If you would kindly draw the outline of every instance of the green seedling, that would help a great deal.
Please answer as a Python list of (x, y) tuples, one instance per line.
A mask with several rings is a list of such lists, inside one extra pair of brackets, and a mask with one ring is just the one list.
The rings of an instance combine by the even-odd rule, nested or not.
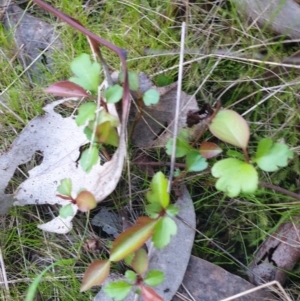
[(108, 284), (104, 290), (110, 297), (119, 300), (124, 299), (133, 288), (137, 288), (143, 297), (145, 301), (152, 300), (151, 298), (160, 298), (155, 300), (163, 300), (150, 287), (158, 284), (163, 281), (163, 274), (159, 271), (149, 271), (145, 278), (144, 275), (148, 268), (148, 257), (146, 252), (142, 247), (150, 237), (155, 247), (159, 249), (164, 248), (170, 241), (171, 237), (177, 233), (177, 226), (172, 218), (178, 213), (178, 208), (170, 203), (170, 196), (167, 191), (168, 181), (162, 173), (159, 172), (154, 175), (150, 185), (151, 190), (147, 193), (146, 197), (151, 207), (147, 207), (150, 217), (144, 216), (138, 218), (135, 225), (122, 232), (115, 240), (110, 251), (110, 256), (108, 260), (101, 260), (91, 264), (86, 271), (82, 283), (81, 291), (85, 291), (95, 285), (101, 285), (105, 280), (109, 273), (111, 262), (117, 262), (123, 260), (133, 268), (134, 272), (129, 271), (125, 274), (127, 281), (122, 280)]
[(64, 206), (60, 209), (59, 214), (62, 218), (66, 218), (73, 215), (73, 209), (71, 205), (72, 204), (76, 204), (81, 212), (87, 212), (95, 208), (97, 204), (96, 200), (93, 194), (90, 192), (84, 189), (78, 192), (76, 197), (74, 199), (72, 196), (72, 184), (71, 179), (62, 179), (57, 189), (57, 190), (60, 194), (56, 195), (60, 198), (65, 200), (69, 200), (71, 203)]
[[(247, 150), (250, 135), (250, 131), (246, 120), (236, 112), (229, 110), (220, 110), (209, 126), (210, 131), (219, 139), (238, 147), (242, 149), (244, 154), (244, 160), (233, 158), (223, 159), (213, 165), (212, 170), (212, 175), (217, 178), (216, 187), (218, 190), (223, 191), (231, 197), (238, 196), (241, 192), (246, 193), (253, 193), (257, 190), (258, 184), (258, 173), (253, 164), (253, 163), (257, 163), (258, 167), (265, 171), (276, 171), (280, 167), (285, 167), (288, 163), (288, 159), (293, 158), (293, 152), (289, 149), (287, 145), (279, 143), (274, 143), (270, 138), (262, 139), (259, 143), (257, 151), (251, 162)], [(240, 154), (233, 151), (231, 153), (233, 156), (241, 158)]]
[[(133, 253), (129, 258), (128, 256), (125, 260), (126, 264), (130, 266), (134, 271), (128, 269), (125, 273), (126, 280), (121, 280), (112, 282), (106, 285), (104, 288), (105, 293), (110, 297), (116, 300), (123, 300), (129, 294), (131, 290), (135, 289), (135, 293), (142, 294), (144, 301), (159, 300), (164, 300), (150, 287), (154, 287), (160, 284), (164, 281), (164, 272), (157, 270), (151, 270), (146, 273), (148, 268), (148, 256), (146, 250), (142, 248)], [(143, 293), (143, 291), (147, 291), (147, 294)]]

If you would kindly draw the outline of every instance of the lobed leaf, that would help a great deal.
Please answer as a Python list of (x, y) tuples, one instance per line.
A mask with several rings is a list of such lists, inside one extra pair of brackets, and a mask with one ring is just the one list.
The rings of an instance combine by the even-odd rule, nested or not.
[(62, 218), (66, 218), (72, 216), (73, 216), (74, 212), (72, 204), (70, 204), (72, 203), (68, 204), (60, 208), (59, 212), (59, 216)]
[(130, 270), (128, 270), (125, 272), (125, 276), (128, 281), (133, 284), (136, 282), (137, 278), (137, 274), (134, 272)]
[(212, 168), (211, 172), (214, 177), (219, 178), (216, 183), (216, 187), (217, 189), (226, 193), (231, 197), (237, 197), (241, 192), (248, 193), (253, 193), (257, 190), (258, 182), (258, 174), (253, 165), (247, 163), (234, 158), (229, 158), (216, 162)]
[(98, 147), (96, 146), (92, 146), (92, 147), (87, 149), (83, 151), (80, 160), (80, 165), (85, 172), (88, 173), (91, 171), (93, 166), (96, 165), (99, 160), (98, 149)]
[(96, 103), (92, 102), (86, 102), (80, 106), (78, 110), (78, 114), (76, 118), (76, 124), (79, 126), (86, 124), (86, 123), (95, 119), (95, 112), (97, 107)]
[(158, 270), (150, 270), (147, 274), (145, 278), (144, 277), (144, 282), (148, 285), (152, 287), (156, 286), (160, 284), (164, 281), (164, 273), (162, 271)]
[(105, 293), (111, 298), (113, 298), (113, 300), (120, 301), (124, 299), (129, 293), (131, 290), (133, 286), (129, 283), (125, 281), (121, 280), (120, 281), (112, 282), (106, 285), (104, 288)]
[(169, 217), (168, 216), (164, 216), (156, 223), (153, 236), (152, 235), (152, 240), (154, 244), (154, 245), (157, 249), (161, 249), (168, 245), (170, 243), (171, 237), (177, 233), (177, 226), (175, 222)]
[(288, 160), (293, 158), (293, 151), (289, 149), (289, 148), (286, 144), (273, 142), (271, 138), (265, 138), (260, 141), (258, 145), (257, 151), (255, 157), (255, 161), (262, 170), (269, 172), (277, 171), (280, 167), (284, 167), (288, 165)]
[(163, 209), (162, 205), (160, 203), (156, 202), (155, 203), (151, 203), (146, 205), (145, 208), (145, 210), (147, 214), (150, 218), (155, 219), (159, 216), (160, 213)]
[(168, 180), (167, 180), (162, 172), (157, 172), (153, 177), (150, 186), (151, 190), (146, 194), (147, 200), (151, 203), (160, 203), (163, 208), (166, 208), (169, 204), (170, 200), (170, 196), (168, 192)]
[(186, 156), (186, 167), (188, 172), (199, 172), (207, 168), (208, 164), (205, 158), (201, 155), (199, 153), (197, 150), (192, 150), (194, 151), (190, 151)]
[(176, 206), (172, 204), (170, 204), (166, 209), (166, 213), (172, 217), (175, 217), (179, 212), (179, 208)]
[(71, 76), (70, 81), (76, 84), (77, 84), (83, 88), (92, 92), (97, 92), (98, 87), (100, 82), (100, 72), (101, 68), (99, 63), (95, 62), (92, 62), (89, 55), (84, 53), (83, 53), (72, 61), (71, 64), (71, 69), (76, 76), (77, 77), (72, 77)]
[(72, 187), (72, 182), (70, 178), (65, 178), (67, 179), (63, 179), (60, 181), (60, 185), (57, 187), (57, 191), (64, 196), (68, 196), (71, 197)]

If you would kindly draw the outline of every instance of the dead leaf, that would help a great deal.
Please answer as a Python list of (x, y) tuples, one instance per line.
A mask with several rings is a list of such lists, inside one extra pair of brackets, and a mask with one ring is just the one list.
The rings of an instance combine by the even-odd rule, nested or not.
[(276, 280), (283, 285), (287, 277), (287, 272), (291, 271), (300, 258), (300, 224), (287, 223), (280, 226), (275, 233), (268, 237), (261, 245), (250, 267), (253, 273), (249, 277), (251, 283), (257, 285), (274, 280)]
[(82, 248), (86, 251), (90, 253), (99, 253), (102, 249), (103, 251), (104, 247), (101, 242), (99, 238), (100, 237), (95, 237), (87, 239), (86, 238), (84, 245), (83, 243)]
[(35, 60), (37, 61), (32, 65), (28, 71), (29, 76), (40, 82), (42, 78), (42, 72), (40, 66), (45, 66), (50, 72), (53, 64), (52, 58), (54, 51), (64, 48), (63, 47), (62, 43), (57, 34), (53, 26), (40, 19), (30, 15), (30, 14), (23, 10), (15, 4), (11, 4), (7, 8), (4, 18), (4, 25), (9, 31), (13, 30), (16, 45), (20, 51), (18, 53), (18, 57), (21, 61), (24, 68), (25, 68)]
[[(185, 296), (187, 300), (204, 301), (215, 301), (230, 297), (234, 295), (255, 287), (253, 285), (240, 277), (232, 274), (220, 267), (202, 259), (194, 256), (191, 256), (187, 270), (183, 281), (183, 285), (178, 292), (178, 294), (171, 301), (179, 301), (186, 300), (178, 296)], [(257, 300), (264, 301), (277, 300), (275, 297), (263, 290), (257, 291), (239, 298), (233, 299), (236, 301), (252, 301)]]
[[(139, 90), (142, 94), (149, 89), (154, 89), (160, 93), (160, 99), (158, 104), (147, 107), (145, 106), (142, 108), (143, 112), (142, 116), (136, 123), (136, 120), (139, 116), (139, 110), (134, 106), (132, 106), (129, 119), (131, 125), (135, 123), (134, 130), (131, 139), (136, 146), (143, 147), (149, 147), (154, 146), (159, 147), (164, 147), (168, 139), (171, 138), (174, 126), (175, 112), (176, 105), (177, 83), (174, 83), (168, 86), (162, 87), (155, 87), (152, 82), (146, 74), (140, 73), (139, 77), (140, 85)], [(183, 92), (181, 92), (181, 102), (180, 117), (178, 121), (178, 125), (179, 129), (186, 127), (187, 115), (188, 111), (194, 110), (199, 111), (198, 105), (195, 97), (190, 96)], [(136, 101), (137, 101), (136, 94), (132, 93)]]
[[(98, 203), (105, 198), (114, 190), (120, 178), (126, 153), (125, 132), (126, 124), (121, 126), (119, 146), (111, 160), (101, 165), (94, 166), (90, 173), (86, 173), (76, 163), (80, 153), (79, 149), (81, 145), (87, 144), (87, 140), (83, 132), (83, 128), (77, 126), (73, 117), (68, 117), (64, 118), (54, 111), (55, 106), (65, 101), (61, 100), (50, 104), (44, 108), (45, 112), (44, 116), (39, 116), (30, 121), (18, 137), (16, 138), (8, 152), (0, 156), (0, 168), (1, 172), (0, 185), (0, 197), (1, 203), (0, 210), (0, 214), (4, 214), (8, 209), (11, 202), (12, 195), (6, 195), (4, 191), (8, 183), (19, 165), (29, 161), (34, 153), (38, 150), (44, 155), (43, 162), (29, 171), (29, 178), (19, 186), (14, 196), (16, 200), (13, 205), (21, 206), (35, 204), (39, 205), (44, 204), (54, 204), (65, 205), (70, 202), (57, 197), (57, 188), (61, 180), (69, 177), (72, 181), (73, 191), (78, 192), (81, 188), (85, 188), (92, 192)], [(67, 233), (72, 227), (73, 216), (65, 219), (58, 217), (48, 223), (38, 226), (44, 230), (59, 233)], [(109, 112), (117, 117), (117, 112), (113, 110), (114, 106), (109, 105)], [(74, 216), (77, 211), (77, 206), (74, 204)]]
[(114, 212), (104, 207), (92, 218), (91, 222), (94, 226), (101, 227), (103, 231), (107, 233), (108, 235), (112, 235), (115, 239), (118, 236), (121, 230), (122, 226), (122, 221), (121, 217)]

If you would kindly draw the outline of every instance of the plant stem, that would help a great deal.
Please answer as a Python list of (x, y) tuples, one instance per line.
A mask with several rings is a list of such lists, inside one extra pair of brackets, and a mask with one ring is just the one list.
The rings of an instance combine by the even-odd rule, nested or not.
[[(172, 164), (169, 162), (134, 162), (135, 165), (150, 166), (159, 166), (157, 167), (164, 166), (169, 166)], [(186, 164), (182, 163), (175, 163), (175, 167), (182, 168), (186, 168)]]
[(284, 194), (293, 198), (300, 200), (300, 194), (295, 193), (280, 187), (272, 184), (270, 183), (263, 182), (259, 182), (259, 185), (263, 187), (271, 189)]

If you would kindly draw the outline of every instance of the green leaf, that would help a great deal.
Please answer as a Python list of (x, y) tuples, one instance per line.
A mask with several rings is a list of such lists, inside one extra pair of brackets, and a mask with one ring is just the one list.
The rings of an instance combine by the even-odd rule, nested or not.
[(135, 253), (132, 253), (130, 254), (124, 258), (124, 262), (129, 266), (131, 266), (131, 263), (135, 255)]
[(59, 216), (62, 218), (66, 218), (71, 216), (75, 213), (74, 212), (71, 202), (70, 204), (68, 204), (60, 208), (59, 212)]
[(280, 167), (284, 167), (288, 165), (288, 160), (293, 158), (293, 151), (289, 149), (289, 148), (286, 144), (273, 142), (271, 138), (265, 138), (259, 142), (255, 158), (255, 161), (262, 170), (269, 172), (277, 171)]
[(108, 87), (105, 92), (105, 96), (107, 103), (115, 103), (119, 102), (122, 98), (123, 94), (123, 87), (117, 84)]
[(148, 204), (145, 206), (145, 210), (147, 214), (147, 215), (153, 219), (157, 218), (158, 217), (160, 212), (161, 212), (163, 208), (161, 204), (157, 202), (152, 203)]
[(150, 186), (151, 190), (146, 194), (147, 200), (151, 203), (160, 203), (163, 208), (166, 208), (169, 204), (170, 200), (170, 196), (168, 192), (168, 180), (167, 180), (162, 172), (157, 172), (154, 176), (151, 182)]
[(92, 137), (93, 131), (90, 127), (91, 126), (87, 126), (83, 129), (85, 130), (83, 131), (89, 141), (91, 141)]
[(130, 283), (134, 284), (136, 282), (137, 278), (137, 274), (134, 272), (130, 270), (128, 270), (125, 272), (125, 276)]
[(89, 173), (94, 165), (96, 165), (99, 160), (98, 149), (98, 147), (96, 146), (92, 146), (92, 147), (87, 149), (83, 151), (80, 160), (80, 165), (83, 169), (85, 172)]
[(209, 128), (212, 134), (222, 141), (226, 142), (246, 150), (250, 136), (250, 132), (248, 124), (245, 119), (236, 112), (231, 110), (220, 110), (209, 125)]
[[(138, 91), (139, 87), (139, 77), (137, 73), (132, 71), (128, 71), (128, 77), (129, 85), (129, 89), (133, 91)], [(122, 83), (124, 83), (125, 77), (123, 72), (120, 72), (119, 77), (119, 81)]]
[(85, 89), (90, 91), (93, 92), (97, 92), (98, 87), (100, 82), (100, 72), (101, 68), (99, 63), (95, 62), (92, 62), (89, 55), (84, 53), (79, 56), (72, 61), (71, 65), (71, 69), (76, 76), (77, 77), (71, 77), (70, 80), (72, 82), (79, 85)]
[(199, 152), (195, 150), (193, 150), (186, 155), (186, 167), (188, 172), (198, 172), (203, 170), (207, 168), (208, 164), (205, 158), (199, 154)]
[(216, 187), (217, 189), (226, 193), (231, 197), (237, 197), (241, 192), (248, 193), (253, 193), (257, 190), (258, 182), (258, 174), (253, 165), (247, 163), (234, 158), (229, 158), (216, 162), (211, 170), (213, 177), (219, 178), (216, 183)]
[(160, 96), (159, 92), (153, 89), (148, 89), (143, 95), (143, 101), (146, 106), (148, 106), (156, 104), (159, 102)]
[(62, 179), (60, 182), (60, 184), (57, 189), (57, 191), (61, 194), (66, 196), (70, 196), (71, 198), (72, 186), (72, 182), (70, 178), (65, 178), (67, 179)]
[(169, 217), (165, 216), (159, 220), (156, 225), (154, 231), (152, 238), (154, 245), (157, 249), (161, 249), (168, 245), (171, 239), (171, 236), (175, 235), (177, 232), (177, 226), (175, 222)]
[[(177, 138), (176, 141), (176, 148), (175, 157), (178, 158), (185, 156), (188, 153), (193, 149), (186, 140), (181, 138)], [(173, 138), (169, 139), (166, 145), (166, 152), (168, 155), (172, 155), (173, 142)]]
[(98, 143), (102, 143), (110, 145), (117, 147), (119, 143), (119, 136), (116, 128), (114, 127), (112, 127), (111, 123), (108, 121), (104, 122), (97, 126), (96, 131), (96, 135), (97, 141)]
[(101, 285), (107, 278), (109, 274), (110, 270), (110, 264), (111, 264), (109, 260), (95, 260), (95, 261), (91, 263), (85, 272), (83, 277), (81, 286), (80, 291), (81, 292), (85, 291), (96, 285)]
[(150, 238), (153, 232), (155, 226), (158, 220), (154, 220), (147, 217), (141, 217), (137, 220), (137, 224), (129, 228), (120, 234), (113, 243), (110, 255), (110, 261), (119, 261), (123, 259), (140, 248), (141, 248), (144, 243)]
[(133, 286), (133, 285), (128, 283), (128, 282), (120, 280), (121, 281), (112, 282), (108, 284), (104, 287), (104, 291), (108, 296), (114, 300), (119, 301), (123, 300), (130, 292)]
[(82, 126), (83, 125), (89, 121), (91, 121), (95, 119), (95, 113), (97, 106), (94, 102), (87, 102), (83, 104), (78, 108), (78, 114), (76, 118), (76, 123), (78, 126)]
[(131, 267), (140, 275), (142, 275), (147, 271), (148, 267), (148, 255), (144, 248), (141, 248), (135, 252), (134, 255), (133, 259), (131, 263)]
[(109, 113), (104, 110), (101, 110), (98, 117), (97, 124), (101, 124), (106, 122), (110, 122), (112, 127), (116, 127), (119, 126), (119, 121), (118, 117), (115, 116)]
[(144, 279), (144, 282), (148, 285), (152, 287), (156, 286), (160, 284), (164, 281), (164, 273), (162, 271), (158, 270), (150, 270)]
[(166, 208), (166, 212), (169, 216), (174, 217), (179, 213), (179, 208), (176, 206), (172, 204), (171, 204)]

